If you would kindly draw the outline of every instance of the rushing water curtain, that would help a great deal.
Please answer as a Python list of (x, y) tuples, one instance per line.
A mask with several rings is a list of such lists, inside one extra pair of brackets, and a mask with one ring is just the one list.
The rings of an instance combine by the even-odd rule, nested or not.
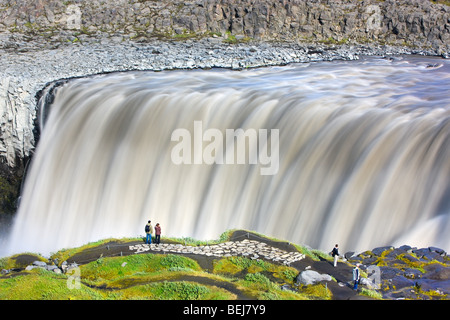
[(10, 239), (10, 250), (47, 251), (78, 245), (101, 238), (140, 235), (148, 219), (162, 224), (165, 235), (211, 239), (228, 229), (245, 228), (326, 250), (338, 242), (343, 249), (359, 250), (404, 241), (412, 245), (434, 245), (450, 248), (450, 210), (449, 206), (450, 182), (450, 79), (448, 62), (418, 58), (392, 60), (371, 58), (355, 62), (339, 62), (297, 65), (241, 71), (211, 70), (118, 73), (71, 80), (56, 90), (53, 102), (43, 114), (48, 114), (25, 186), (19, 211)]

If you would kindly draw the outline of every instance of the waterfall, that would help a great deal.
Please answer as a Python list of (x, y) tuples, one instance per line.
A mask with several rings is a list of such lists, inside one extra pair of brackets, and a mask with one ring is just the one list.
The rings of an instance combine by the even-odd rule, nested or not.
[[(400, 59), (365, 58), (358, 61), (313, 63), (235, 71), (221, 69), (159, 72), (128, 72), (99, 75), (69, 80), (55, 89), (51, 104), (42, 109), (41, 134), (26, 181), (19, 210), (9, 240), (9, 252), (33, 251), (48, 252), (110, 237), (131, 237), (143, 234), (147, 220), (161, 224), (164, 236), (216, 239), (225, 230), (243, 228), (328, 251), (338, 242), (342, 250), (366, 250), (381, 245), (440, 246), (450, 248), (450, 62), (431, 58), (407, 57)], [(262, 161), (262, 152), (278, 164), (273, 174), (261, 174), (269, 163)], [(192, 140), (174, 139), (174, 132), (187, 133)], [(174, 161), (174, 151), (192, 162)], [(230, 129), (244, 134), (227, 137)], [(236, 152), (244, 152), (243, 161), (238, 162)], [(223, 161), (204, 161), (206, 155)]]

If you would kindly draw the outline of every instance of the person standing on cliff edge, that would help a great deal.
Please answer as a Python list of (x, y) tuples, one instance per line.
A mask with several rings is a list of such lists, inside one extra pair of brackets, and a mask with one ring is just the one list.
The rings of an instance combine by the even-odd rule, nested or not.
[(352, 274), (352, 278), (354, 282), (353, 290), (357, 290), (361, 275), (360, 274), (360, 268), (359, 270), (360, 265), (358, 262), (354, 268), (353, 267)]
[(161, 228), (159, 223), (157, 223), (155, 227), (155, 242), (156, 244), (160, 244), (160, 238), (161, 232)]
[(337, 263), (339, 255), (338, 244), (336, 244), (331, 253), (331, 254), (334, 258), (334, 267), (337, 267)]
[(151, 244), (152, 242), (153, 226), (152, 228), (151, 222), (149, 219), (148, 222), (145, 227), (146, 237), (146, 244)]

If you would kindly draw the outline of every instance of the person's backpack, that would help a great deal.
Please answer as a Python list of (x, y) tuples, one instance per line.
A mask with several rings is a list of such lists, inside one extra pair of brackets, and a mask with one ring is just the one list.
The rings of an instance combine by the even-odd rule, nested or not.
[(147, 224), (145, 227), (145, 231), (147, 234), (150, 230), (150, 226)]

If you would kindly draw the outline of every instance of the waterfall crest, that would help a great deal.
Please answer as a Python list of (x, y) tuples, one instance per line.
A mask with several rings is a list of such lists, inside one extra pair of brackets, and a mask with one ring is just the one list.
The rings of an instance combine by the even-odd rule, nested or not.
[[(450, 96), (450, 62), (433, 60), (433, 68), (427, 58), (409, 58), (395, 60), (369, 58), (358, 61), (305, 64), (240, 71), (224, 70), (116, 73), (71, 80), (55, 90), (54, 102), (41, 114), (47, 114), (30, 171), (27, 176), (20, 206), (9, 241), (9, 252), (31, 251), (48, 252), (110, 237), (129, 237), (143, 234), (148, 219), (162, 224), (163, 236), (215, 239), (226, 229), (244, 228), (327, 251), (337, 242), (344, 250), (365, 250), (381, 245), (440, 246), (450, 250)], [(181, 127), (194, 135), (195, 121), (201, 122), (203, 131), (213, 129), (224, 134), (229, 129), (280, 131), (275, 149), (268, 149), (279, 153), (279, 166), (275, 175), (261, 175), (262, 163), (228, 164), (175, 164), (170, 154), (178, 142), (171, 140), (172, 133)], [(247, 160), (259, 150), (247, 143)], [(211, 141), (203, 137), (203, 146), (202, 153)], [(229, 152), (229, 140), (220, 143)]]

